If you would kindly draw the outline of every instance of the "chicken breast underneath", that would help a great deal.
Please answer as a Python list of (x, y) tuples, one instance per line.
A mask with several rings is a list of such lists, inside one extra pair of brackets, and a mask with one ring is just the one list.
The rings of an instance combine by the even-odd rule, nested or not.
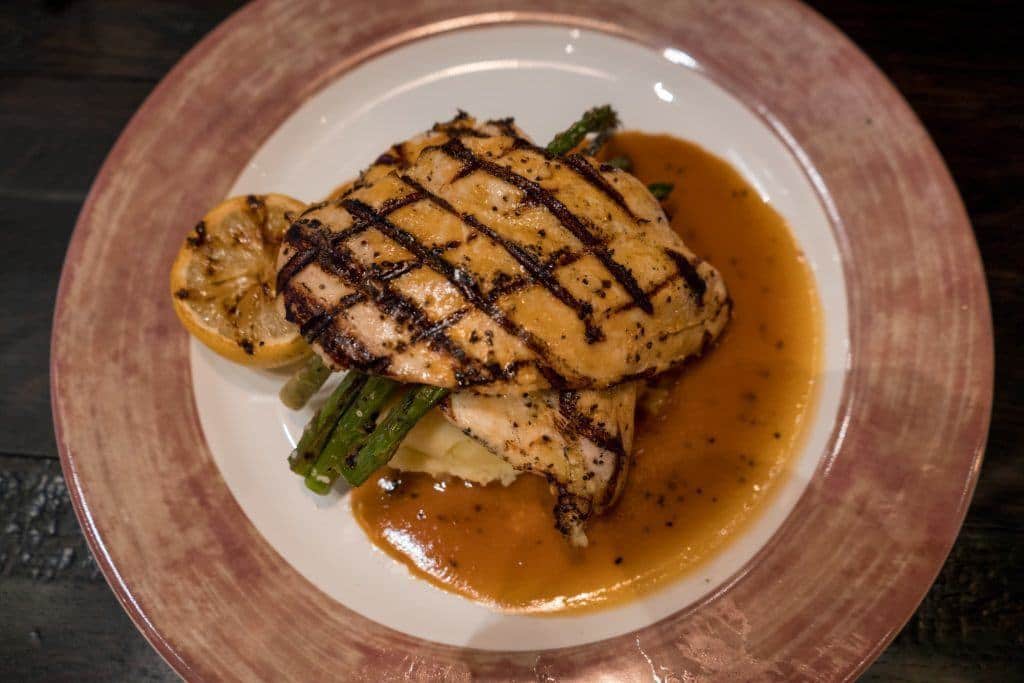
[(629, 382), (607, 390), (551, 391), (508, 397), (481, 396), (466, 392), (454, 393), (442, 407), (451, 422), (518, 469), (546, 477), (558, 497), (554, 510), (556, 526), (576, 546), (586, 545), (585, 522), (593, 516), (601, 514), (614, 503), (625, 484), (633, 438), (637, 383)]

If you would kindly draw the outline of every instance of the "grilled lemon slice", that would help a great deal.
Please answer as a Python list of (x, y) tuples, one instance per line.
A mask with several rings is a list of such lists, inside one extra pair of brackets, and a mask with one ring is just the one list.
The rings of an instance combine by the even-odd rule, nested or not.
[(214, 207), (188, 235), (172, 267), (170, 285), (175, 312), (187, 330), (207, 346), (224, 357), (244, 365), (269, 368), (288, 364), (309, 353), (308, 346), (301, 337), (296, 326), (285, 320), (283, 308), (275, 299), (276, 259), (285, 233), (292, 219), (306, 207), (301, 201), (282, 195), (269, 194), (230, 198)]

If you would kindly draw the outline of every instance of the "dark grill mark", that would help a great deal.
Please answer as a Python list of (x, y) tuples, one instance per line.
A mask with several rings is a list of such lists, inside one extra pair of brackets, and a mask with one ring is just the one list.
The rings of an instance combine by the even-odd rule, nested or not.
[(501, 134), (512, 138), (517, 141), (522, 140), (519, 136), (514, 127), (514, 117), (508, 117), (501, 119), (494, 119), (486, 121), (485, 125), (490, 125), (498, 128)]
[(288, 320), (295, 322), (293, 312), (298, 311), (298, 316), (308, 320), (302, 327), (303, 336), (310, 340), (319, 342), (328, 356), (346, 366), (370, 372), (385, 372), (390, 362), (389, 358), (374, 355), (360, 342), (350, 335), (332, 326), (335, 314), (324, 310), (316, 303), (296, 289), (290, 289), (284, 293)]
[[(675, 271), (646, 291), (649, 298), (653, 298), (664, 289), (681, 278), (680, 274)], [(605, 314), (606, 319), (637, 307), (634, 301), (628, 301), (618, 306), (607, 310)]]
[(485, 138), (491, 136), (474, 128), (459, 124), (465, 121), (469, 118), (468, 114), (460, 110), (459, 115), (447, 122), (434, 124), (431, 131), (445, 134), (451, 137), (464, 137)]
[(316, 249), (312, 247), (308, 247), (296, 251), (279, 271), (276, 280), (276, 290), (278, 293), (283, 292), (286, 286), (291, 280), (296, 275), (310, 263), (316, 257)]
[(434, 324), (425, 330), (416, 333), (412, 338), (413, 342), (432, 339), (438, 334), (448, 329), (456, 324), (460, 321), (468, 314), (471, 309), (466, 306), (451, 313)]
[(381, 204), (379, 211), (380, 214), (386, 216), (404, 207), (422, 200), (424, 195), (417, 192), (413, 192), (401, 197), (396, 198), (392, 197)]
[(464, 137), (483, 138), (487, 138), (492, 136), (472, 128), (462, 127), (453, 127), (443, 131), (446, 134), (454, 138)]
[(336, 310), (340, 312), (341, 311), (346, 310), (366, 300), (365, 295), (357, 292), (344, 295), (341, 299)]
[(565, 420), (562, 431), (571, 436), (578, 436), (588, 439), (604, 450), (614, 453), (618, 456), (625, 457), (625, 451), (620, 435), (612, 435), (603, 427), (593, 422), (591, 418), (578, 410), (580, 395), (578, 391), (562, 391), (559, 396), (559, 412)]
[(322, 311), (309, 317), (300, 327), (300, 333), (307, 342), (311, 344), (315, 342), (326, 330), (332, 323), (336, 315), (334, 311)]
[(385, 282), (397, 279), (408, 273), (422, 266), (418, 261), (409, 260), (387, 264), (374, 264), (373, 269), (377, 279)]
[[(539, 283), (552, 295), (572, 310), (585, 325), (587, 343), (593, 343), (604, 338), (603, 331), (592, 322), (593, 307), (587, 302), (579, 300), (561, 285), (549, 267), (542, 263), (530, 252), (520, 244), (506, 238), (468, 213), (461, 213), (445, 199), (432, 193), (410, 177), (403, 175), (400, 179), (414, 189), (416, 194), (421, 195), (439, 208), (457, 217), (467, 226), (484, 235), (501, 248), (520, 264), (534, 282)], [(531, 284), (530, 280), (526, 280), (526, 284)], [(489, 301), (494, 302), (493, 295)]]
[(514, 139), (513, 146), (513, 150), (527, 150), (538, 154), (549, 160), (554, 158), (543, 148), (536, 145), (528, 140), (512, 133), (511, 137)]
[(649, 314), (653, 313), (652, 305), (630, 270), (622, 264), (615, 261), (604, 243), (591, 231), (587, 221), (575, 215), (549, 191), (532, 181), (503, 166), (477, 157), (457, 139), (453, 139), (438, 148), (454, 159), (462, 161), (464, 165), (459, 177), (468, 169), (478, 169), (515, 187), (523, 192), (526, 200), (543, 206), (595, 256), (642, 310)]
[(346, 357), (358, 369), (368, 373), (379, 374), (386, 372), (390, 364), (390, 358), (386, 356), (373, 356), (358, 339), (332, 326), (331, 333), (320, 338), (319, 343), (324, 350), (331, 358)]
[[(420, 261), (413, 259), (395, 262), (387, 261), (383, 261), (375, 263), (370, 266), (373, 271), (373, 275), (378, 279), (384, 281), (396, 280), (408, 273), (418, 269), (423, 265)], [(457, 248), (461, 243), (457, 241), (450, 241), (450, 242), (432, 247), (432, 251), (436, 253), (443, 253), (446, 251)]]
[(343, 202), (344, 207), (359, 220), (373, 223), (375, 228), (414, 255), (427, 266), (447, 279), (463, 296), (472, 305), (486, 314), (506, 331), (520, 339), (543, 362), (537, 366), (555, 387), (569, 386), (567, 381), (551, 368), (550, 355), (546, 343), (508, 317), (502, 310), (483, 296), (472, 273), (452, 264), (427, 247), (412, 234), (392, 223), (361, 201), (349, 199)]
[(584, 257), (587, 253), (580, 251), (574, 252), (567, 250), (560, 250), (551, 254), (545, 268), (557, 268), (569, 265), (578, 261)]
[(559, 413), (563, 419), (555, 422), (559, 429), (567, 436), (584, 438), (589, 440), (603, 450), (613, 454), (616, 461), (600, 504), (603, 506), (611, 502), (616, 492), (618, 481), (628, 457), (623, 444), (620, 434), (612, 435), (606, 429), (578, 410), (580, 396), (577, 391), (562, 391), (559, 396)]
[(325, 229), (320, 221), (314, 218), (301, 218), (289, 228), (289, 232), (297, 225), (302, 225), (307, 226), (323, 233), (331, 245), (343, 243), (349, 239), (366, 231), (370, 226), (367, 222), (353, 221), (352, 225), (345, 229), (337, 232), (330, 232)]
[(374, 165), (396, 166), (403, 169), (408, 167), (409, 163), (404, 150), (404, 142), (394, 144), (387, 152), (382, 154), (375, 160)]
[(695, 301), (698, 306), (703, 306), (703, 299), (707, 288), (707, 284), (704, 279), (700, 276), (695, 267), (684, 255), (670, 249), (666, 249), (665, 252), (673, 261), (676, 265), (679, 273), (687, 285)]
[[(666, 253), (677, 266), (677, 272), (672, 273), (657, 283), (646, 292), (649, 298), (653, 298), (664, 289), (681, 278), (683, 279), (687, 286), (689, 291), (698, 307), (704, 307), (704, 295), (707, 289), (707, 282), (700, 276), (695, 267), (686, 257), (672, 250), (666, 249)], [(635, 303), (630, 301), (609, 310), (605, 313), (606, 319), (635, 307)]]
[(401, 168), (407, 168), (410, 163), (405, 150), (405, 142), (401, 142), (393, 145), (393, 152), (396, 157), (397, 165)]
[(309, 314), (305, 323), (300, 326), (300, 334), (311, 344), (318, 340), (339, 314), (357, 304), (367, 300), (362, 293), (351, 293), (342, 297), (337, 306), (330, 310), (321, 310), (316, 313)]
[(493, 287), (488, 294), (488, 300), (495, 303), (504, 296), (519, 291), (528, 286), (531, 282), (529, 278), (523, 277), (518, 277), (509, 279)]
[(326, 200), (309, 205), (299, 214), (299, 218), (306, 216), (306, 215), (322, 208), (328, 204)]
[(574, 153), (562, 158), (563, 163), (577, 174), (603, 193), (616, 204), (633, 220), (637, 218), (626, 202), (622, 194), (605, 179), (582, 155)]
[(402, 142), (395, 142), (388, 151), (387, 156), (392, 158), (394, 161), (393, 165), (399, 168), (409, 168), (409, 157), (406, 156), (406, 143)]
[[(516, 292), (532, 284), (532, 280), (525, 277), (508, 278), (490, 290), (488, 297), (491, 301), (497, 301), (502, 297)], [(550, 271), (576, 262), (585, 256), (586, 252), (575, 252), (559, 250), (551, 255), (543, 266), (546, 270)], [(630, 306), (636, 305), (631, 301)]]
[(477, 167), (475, 163), (464, 163), (463, 165), (453, 178), (453, 182), (461, 179), (468, 176), (477, 170)]

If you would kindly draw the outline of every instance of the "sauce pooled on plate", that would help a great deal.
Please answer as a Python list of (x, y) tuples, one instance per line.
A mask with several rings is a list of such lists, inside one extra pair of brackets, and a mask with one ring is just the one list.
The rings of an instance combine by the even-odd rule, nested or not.
[(608, 514), (592, 519), (587, 526), (588, 548), (572, 548), (553, 526), (551, 511), (555, 501), (544, 478), (523, 474), (509, 487), (470, 485), (458, 479), (436, 480), (428, 475), (385, 471), (351, 493), (353, 513), (372, 541), (418, 575), (446, 589), (505, 610), (531, 612), (594, 608), (622, 602), (688, 572), (719, 550), (758, 512), (802, 444), (802, 432), (813, 404), (821, 341), (818, 301), (812, 275), (784, 220), (725, 162), (693, 144), (670, 136), (628, 132), (615, 135), (602, 151), (602, 158), (630, 157), (634, 174), (645, 182), (670, 182), (675, 186), (664, 205), (673, 225), (690, 249), (720, 270), (734, 302), (733, 318), (717, 346), (665, 383), (657, 414), (638, 413), (631, 468), (622, 498)]

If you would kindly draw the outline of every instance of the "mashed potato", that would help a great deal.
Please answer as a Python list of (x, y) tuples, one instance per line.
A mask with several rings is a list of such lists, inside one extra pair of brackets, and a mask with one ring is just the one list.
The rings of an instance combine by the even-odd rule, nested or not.
[(496, 481), (508, 486), (520, 473), (500, 457), (492, 453), (473, 439), (466, 436), (453, 426), (435, 409), (422, 418), (409, 433), (390, 462), (390, 466), (401, 471), (426, 473), (435, 477), (454, 476), (477, 484), (488, 484)]

